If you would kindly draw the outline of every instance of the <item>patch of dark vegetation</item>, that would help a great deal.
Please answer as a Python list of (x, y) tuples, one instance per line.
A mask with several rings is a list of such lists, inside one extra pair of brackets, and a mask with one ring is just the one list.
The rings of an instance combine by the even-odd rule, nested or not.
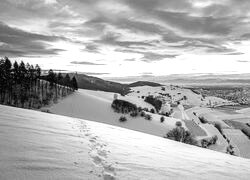
[(136, 105), (124, 100), (115, 99), (112, 103), (111, 106), (114, 110), (115, 112), (120, 113), (124, 113), (124, 114), (137, 111), (137, 107)]
[(149, 111), (154, 114), (155, 112), (155, 110), (153, 108)]
[(145, 119), (150, 121), (151, 119), (152, 121), (152, 116), (149, 114), (145, 114)]
[(60, 73), (58, 74), (53, 72), (53, 70), (49, 70), (47, 74), (42, 76), (42, 70), (38, 65), (34, 66), (27, 63), (26, 65), (22, 60), (19, 64), (15, 61), (12, 65), (12, 63), (6, 56), (4, 59), (0, 59), (0, 104), (2, 104), (17, 107), (33, 109), (38, 109), (53, 102), (56, 103), (59, 98), (64, 97), (70, 94), (74, 91), (78, 89), (77, 82), (73, 75), (71, 79), (68, 75), (64, 76)]
[(165, 117), (163, 116), (161, 116), (160, 121), (162, 124), (165, 120)]
[(137, 110), (136, 111), (132, 111), (130, 114), (131, 117), (137, 117), (139, 114)]
[(141, 117), (145, 117), (146, 114), (143, 110), (140, 115)]
[(199, 118), (200, 122), (204, 124), (205, 124), (209, 122), (202, 116), (197, 117)]
[(176, 127), (167, 133), (164, 137), (165, 138), (177, 141), (188, 144), (192, 145), (196, 145), (197, 146), (198, 144), (196, 140), (189, 131), (187, 131), (182, 127), (182, 123), (179, 121), (177, 122), (176, 123)]
[(218, 139), (217, 135), (215, 135), (211, 138), (203, 139), (201, 141), (201, 147), (206, 148), (207, 148), (212, 145), (216, 144), (216, 143)]
[(131, 90), (129, 86), (128, 85), (110, 81), (104, 80), (100, 78), (95, 77), (86, 75), (84, 74), (77, 74), (69, 73), (70, 77), (75, 76), (78, 83), (78, 87), (82, 89), (97, 90), (109, 92), (113, 92), (121, 94), (123, 96), (131, 92)]
[(126, 122), (127, 120), (128, 119), (124, 116), (121, 116), (119, 119), (120, 122)]
[(128, 87), (132, 87), (145, 86), (149, 86), (154, 87), (163, 86), (161, 84), (153, 82), (145, 81), (138, 81), (130, 84), (128, 84)]
[(159, 112), (159, 110), (160, 110), (162, 105), (162, 101), (158, 99), (151, 95), (150, 95), (146, 97), (144, 101), (154, 106), (157, 112)]
[(218, 132), (219, 131), (222, 135), (223, 133), (222, 127), (220, 123), (216, 122), (214, 125), (216, 129), (217, 127)]
[(233, 150), (234, 148), (231, 144), (227, 147), (226, 152), (226, 153), (231, 155), (235, 155), (235, 151)]

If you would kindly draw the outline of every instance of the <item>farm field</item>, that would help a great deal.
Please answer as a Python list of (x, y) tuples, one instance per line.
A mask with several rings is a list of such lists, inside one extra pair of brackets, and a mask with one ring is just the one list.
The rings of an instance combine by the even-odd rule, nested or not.
[(217, 142), (216, 143), (216, 144), (209, 146), (209, 149), (221, 152), (226, 152), (226, 148), (228, 145), (227, 141), (226, 140), (216, 128), (211, 124), (205, 123), (207, 124), (200, 124), (200, 127), (204, 129), (210, 138), (211, 137), (214, 135), (216, 135), (218, 138)]
[(241, 130), (235, 129), (224, 129), (223, 131), (225, 135), (229, 138), (233, 146), (237, 146), (236, 149), (236, 151), (238, 147), (238, 149), (240, 154), (238, 155), (245, 158), (250, 158), (250, 150), (249, 152), (250, 146), (250, 141), (247, 137), (247, 136), (242, 133)]
[(186, 126), (189, 130), (194, 136), (207, 136), (207, 133), (198, 125), (194, 122), (190, 120), (182, 120), (184, 121)]

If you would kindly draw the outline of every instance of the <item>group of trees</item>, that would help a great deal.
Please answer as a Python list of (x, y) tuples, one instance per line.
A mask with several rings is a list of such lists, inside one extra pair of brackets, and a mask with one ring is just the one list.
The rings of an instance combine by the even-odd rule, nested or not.
[(4, 59), (0, 59), (0, 103), (14, 106), (18, 107), (29, 108), (39, 108), (50, 103), (50, 101), (56, 101), (58, 98), (63, 97), (69, 94), (75, 90), (77, 90), (77, 83), (75, 77), (71, 79), (69, 75), (63, 76), (59, 72), (59, 74), (54, 73), (51, 69), (47, 75), (43, 77), (41, 73), (42, 71), (38, 65), (34, 66), (24, 62), (18, 63), (16, 61), (12, 64), (10, 60), (6, 56)]
[(176, 127), (168, 132), (164, 138), (166, 138), (177, 141), (188, 144), (193, 145), (197, 145), (197, 141), (196, 140), (189, 131), (185, 130), (182, 126), (182, 123), (179, 121), (176, 122)]
[(157, 112), (159, 112), (159, 110), (160, 110), (162, 105), (162, 101), (156, 98), (152, 95), (150, 95), (146, 97), (144, 101), (148, 103), (149, 103), (154, 106)]

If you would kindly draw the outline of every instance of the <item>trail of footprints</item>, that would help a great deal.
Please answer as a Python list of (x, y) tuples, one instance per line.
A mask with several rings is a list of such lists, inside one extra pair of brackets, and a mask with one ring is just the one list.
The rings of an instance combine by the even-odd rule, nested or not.
[(99, 137), (92, 134), (91, 134), (90, 130), (84, 122), (81, 122), (81, 128), (82, 128), (85, 135), (86, 136), (88, 137), (90, 145), (90, 148), (89, 152), (88, 152), (95, 166), (102, 168), (102, 176), (104, 180), (113, 180), (117, 179), (115, 178), (116, 172), (115, 174), (115, 169), (112, 164), (111, 164), (106, 161), (109, 151), (108, 152), (105, 148), (107, 145), (101, 141)]

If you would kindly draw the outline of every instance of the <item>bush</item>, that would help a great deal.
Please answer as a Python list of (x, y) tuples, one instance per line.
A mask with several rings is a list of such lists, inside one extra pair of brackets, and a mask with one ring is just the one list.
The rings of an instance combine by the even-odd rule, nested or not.
[(144, 101), (149, 103), (150, 104), (154, 106), (157, 112), (161, 109), (162, 103), (162, 101), (156, 98), (155, 98), (151, 95), (150, 95), (146, 97)]
[(235, 148), (230, 144), (227, 148), (226, 153), (230, 154), (231, 155), (235, 155), (235, 153), (233, 149)]
[(142, 116), (140, 117), (145, 117), (145, 115), (146, 115), (144, 111), (142, 111), (140, 115)]
[(216, 143), (218, 139), (217, 135), (214, 135), (212, 138), (212, 142), (210, 143), (215, 144), (216, 144)]
[(127, 119), (125, 116), (121, 116), (119, 119), (120, 122), (124, 122), (128, 120)]
[(144, 108), (143, 110), (147, 112), (149, 112), (148, 108)]
[(222, 128), (220, 123), (216, 122), (214, 125), (216, 129), (217, 128), (220, 133), (223, 134)]
[(155, 110), (153, 108), (149, 111), (152, 113), (155, 113)]
[(165, 120), (164, 116), (163, 115), (160, 119), (160, 121), (162, 124)]
[(152, 116), (150, 114), (146, 114), (145, 117), (146, 120), (152, 120)]
[(245, 128), (241, 130), (247, 137), (248, 135), (249, 140), (250, 138), (250, 131), (247, 129)]
[(115, 112), (122, 113), (127, 113), (135, 111), (137, 111), (137, 107), (136, 105), (131, 103), (127, 101), (116, 99), (112, 102), (112, 103), (111, 107), (113, 108)]
[(140, 112), (142, 111), (142, 107), (138, 107), (137, 111), (138, 109), (138, 112)]
[(202, 116), (197, 117), (199, 118), (200, 122), (204, 124), (205, 124), (209, 122)]
[(161, 87), (161, 90), (164, 91), (165, 91), (165, 87)]
[(177, 121), (176, 124), (177, 127), (182, 127), (182, 125), (181, 121)]
[(213, 145), (217, 142), (218, 138), (216, 135), (211, 138), (209, 139), (202, 139), (201, 142), (201, 147), (206, 148), (210, 146), (211, 145)]
[(137, 117), (138, 116), (138, 112), (136, 111), (134, 111), (130, 113), (130, 116), (133, 117)]

